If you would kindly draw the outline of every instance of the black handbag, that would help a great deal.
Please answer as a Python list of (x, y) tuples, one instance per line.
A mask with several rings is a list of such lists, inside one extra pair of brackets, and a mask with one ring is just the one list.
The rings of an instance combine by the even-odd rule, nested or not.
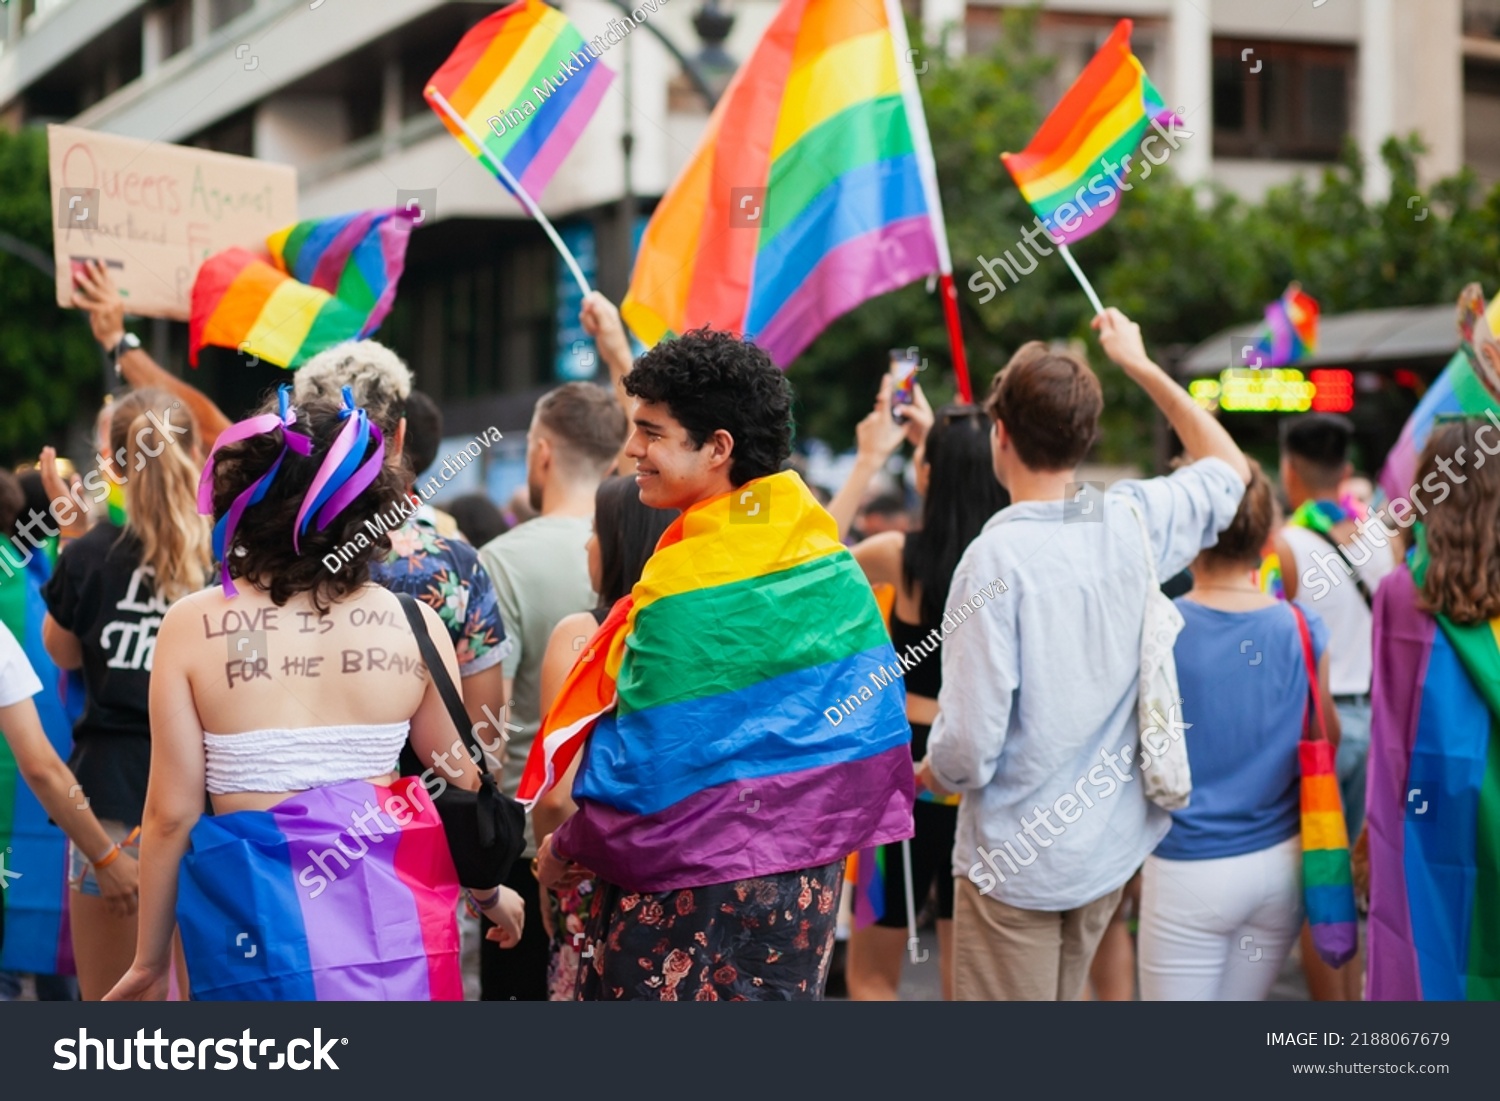
[(427, 629), (417, 602), (410, 594), (396, 594), (414, 634), (424, 662), (448, 710), (460, 740), (481, 773), (481, 786), (477, 792), (461, 789), (444, 780), (434, 802), (445, 829), (452, 858), (462, 887), (486, 891), (504, 882), (525, 844), (525, 813), (520, 804), (500, 791), (473, 734), (464, 706)]

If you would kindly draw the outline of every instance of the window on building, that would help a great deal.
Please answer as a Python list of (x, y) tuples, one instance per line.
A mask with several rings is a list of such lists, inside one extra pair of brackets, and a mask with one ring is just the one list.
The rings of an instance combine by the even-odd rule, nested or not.
[(226, 118), (186, 140), (184, 144), (215, 151), (243, 156), (254, 156), (254, 108), (246, 108)]
[(1354, 48), (1292, 42), (1215, 38), (1213, 48), (1214, 156), (1285, 160), (1335, 160), (1349, 131), (1351, 90), (1354, 77), (1355, 55)]
[(174, 56), (190, 47), (192, 43), (192, 0), (172, 0), (161, 6), (162, 13), (160, 22), (161, 46), (161, 56), (163, 60)]
[(254, 5), (254, 0), (210, 0), (209, 22), (210, 30), (216, 30), (249, 11)]

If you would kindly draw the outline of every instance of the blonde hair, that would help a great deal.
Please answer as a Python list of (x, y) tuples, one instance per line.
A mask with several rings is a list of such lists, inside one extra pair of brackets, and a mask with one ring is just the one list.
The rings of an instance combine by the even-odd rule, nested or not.
[(205, 587), (211, 566), (211, 530), (208, 520), (197, 512), (197, 488), (201, 464), (196, 460), (197, 428), (187, 408), (162, 390), (135, 391), (115, 404), (110, 423), (110, 459), (115, 465), (124, 489), (127, 516), (126, 529), (140, 540), (143, 564), (153, 569), (155, 594), (168, 603)]
[(413, 388), (413, 377), (409, 368), (395, 352), (375, 340), (359, 340), (338, 344), (310, 358), (294, 375), (293, 388), (294, 399), (298, 404), (318, 397), (339, 403), (343, 386), (350, 386), (356, 406), (364, 407), (376, 424), (389, 434), (405, 413), (405, 403)]

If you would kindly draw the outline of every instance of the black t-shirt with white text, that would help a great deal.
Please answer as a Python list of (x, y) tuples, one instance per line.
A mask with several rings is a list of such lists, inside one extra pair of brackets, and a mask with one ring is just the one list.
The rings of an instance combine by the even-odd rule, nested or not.
[(168, 604), (154, 595), (153, 570), (141, 562), (141, 545), (133, 533), (103, 522), (65, 548), (43, 593), (49, 612), (58, 625), (75, 634), (82, 644), (87, 707), (74, 729), (75, 747), (70, 764), (97, 817), (136, 825), (141, 820), (150, 762), (149, 685), (156, 635)]

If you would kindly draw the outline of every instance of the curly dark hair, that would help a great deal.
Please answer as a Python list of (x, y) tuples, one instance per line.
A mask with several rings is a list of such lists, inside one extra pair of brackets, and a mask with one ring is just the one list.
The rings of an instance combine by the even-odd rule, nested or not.
[[(264, 498), (246, 509), (235, 531), (234, 546), (225, 548), (231, 574), (268, 593), (275, 604), (282, 607), (295, 595), (308, 592), (320, 614), (370, 581), (370, 561), (391, 548), (386, 531), (401, 525), (405, 498), (402, 471), (383, 463), (374, 481), (320, 532), (313, 522), (301, 538), (301, 554), (293, 548), (293, 532), (299, 509), (329, 450), (345, 424), (339, 402), (314, 397), (296, 405), (296, 422), (292, 430), (313, 439), (312, 453), (305, 457), (289, 449)], [(237, 497), (272, 466), (284, 445), (280, 429), (225, 446), (213, 458), (213, 515), (216, 524)], [(256, 412), (275, 413), (279, 405), (274, 397)]]
[(639, 357), (622, 382), (627, 393), (643, 401), (665, 404), (686, 430), (695, 449), (702, 447), (711, 433), (723, 428), (734, 440), (729, 478), (734, 486), (777, 472), (791, 453), (791, 388), (783, 373), (758, 346), (731, 333), (703, 327), (662, 342)]

